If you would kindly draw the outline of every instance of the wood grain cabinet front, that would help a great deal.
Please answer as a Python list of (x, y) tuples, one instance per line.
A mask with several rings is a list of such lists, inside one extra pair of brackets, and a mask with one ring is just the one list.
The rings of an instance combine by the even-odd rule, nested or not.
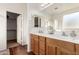
[[(74, 55), (75, 53), (75, 44), (73, 43), (64, 41), (58, 40), (58, 44), (57, 42), (58, 46), (58, 50), (62, 51), (61, 52), (61, 55)], [(58, 51), (57, 50), (57, 52), (58, 52)]]
[(56, 47), (48, 45), (46, 47), (46, 55), (56, 55)]
[(46, 54), (49, 55), (53, 54), (52, 55), (54, 54), (55, 55), (71, 55), (75, 54), (75, 51), (74, 44), (72, 43), (59, 40), (56, 39), (46, 38)]
[(58, 47), (57, 48), (57, 55), (75, 55), (75, 52), (72, 52), (66, 49), (65, 49)]
[(34, 41), (33, 34), (31, 34), (31, 50), (34, 54), (35, 48), (35, 47), (34, 44), (35, 46)]
[(41, 36), (39, 36), (39, 54), (41, 55), (45, 55), (46, 53), (46, 41), (45, 37)]
[(53, 43), (53, 40), (49, 38), (46, 38), (46, 55), (56, 55), (56, 46), (53, 44), (56, 44), (55, 40)]
[(52, 38), (45, 37), (32, 34), (31, 35), (31, 49), (34, 54), (39, 55), (75, 55), (75, 54), (79, 55), (79, 44), (75, 44), (70, 42), (60, 40)]
[(39, 53), (38, 48), (39, 50), (38, 45), (38, 36), (36, 35), (31, 34), (31, 49), (34, 54), (38, 55)]
[(79, 44), (74, 45), (76, 46), (76, 55), (79, 55)]

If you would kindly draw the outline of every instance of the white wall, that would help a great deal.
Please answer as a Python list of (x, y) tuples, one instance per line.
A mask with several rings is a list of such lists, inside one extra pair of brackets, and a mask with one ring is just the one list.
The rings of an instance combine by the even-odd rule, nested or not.
[[(0, 13), (0, 15), (3, 16), (5, 17), (3, 19), (5, 20), (0, 20), (2, 22), (3, 22), (4, 27), (3, 25), (2, 27), (2, 23), (0, 23), (1, 24), (0, 29), (1, 27), (2, 31), (0, 31), (0, 50), (8, 49), (7, 48), (7, 41), (6, 43), (7, 39), (7, 35), (5, 34), (7, 34), (6, 29), (7, 31), (6, 24), (6, 20), (7, 22), (6, 15), (6, 11), (17, 13), (21, 14), (23, 19), (22, 18), (23, 26), (22, 24), (23, 32), (22, 30), (23, 35), (22, 33), (23, 45), (27, 44), (26, 43), (26, 36), (28, 36), (24, 34), (26, 34), (26, 29), (25, 29), (27, 24), (26, 23), (26, 11), (27, 7), (26, 9), (26, 4), (22, 4), (18, 3), (20, 4), (14, 3), (10, 3), (12, 4), (6, 3), (2, 3), (4, 4), (0, 4), (0, 10), (1, 8)], [(1, 14), (2, 14), (3, 15), (1, 15)], [(1, 18), (1, 17), (0, 16), (0, 18)]]
[(59, 14), (53, 15), (52, 16), (52, 24), (54, 21), (55, 20), (59, 21), (58, 22), (58, 29), (60, 30), (64, 30), (65, 26), (64, 28), (63, 24), (64, 26), (63, 21), (63, 16), (69, 14), (76, 12), (79, 12), (79, 8), (78, 7), (73, 9), (67, 10)]
[(62, 30), (62, 24), (63, 18), (62, 14), (58, 15), (53, 15), (52, 20), (52, 24), (55, 30), (55, 22), (54, 24), (55, 20), (59, 23), (58, 24), (56, 31), (57, 30)]
[(0, 9), (0, 50), (2, 50), (6, 49), (6, 30), (7, 32), (6, 25), (6, 13), (4, 9)]
[(41, 28), (36, 28), (32, 25), (34, 25), (33, 20), (33, 16), (36, 15), (40, 17), (41, 17), (42, 24), (42, 28), (46, 29), (45, 28), (46, 20), (50, 19), (50, 16), (48, 14), (44, 14), (44, 13), (39, 11), (39, 10), (34, 9), (30, 8), (33, 7), (29, 5), (31, 4), (27, 4), (27, 25), (28, 29), (26, 30), (27, 32), (27, 43), (28, 47), (27, 48), (28, 52), (31, 51), (30, 46), (31, 48), (30, 44), (31, 46), (30, 39), (30, 32), (33, 31), (37, 31)]

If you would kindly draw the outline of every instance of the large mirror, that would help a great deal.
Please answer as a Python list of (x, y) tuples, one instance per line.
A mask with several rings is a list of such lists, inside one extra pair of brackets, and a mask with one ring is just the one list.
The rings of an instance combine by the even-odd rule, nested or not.
[(33, 16), (34, 27), (41, 27), (41, 17), (37, 16)]
[(63, 28), (66, 29), (79, 29), (79, 12), (77, 12), (73, 13), (67, 14), (63, 16)]

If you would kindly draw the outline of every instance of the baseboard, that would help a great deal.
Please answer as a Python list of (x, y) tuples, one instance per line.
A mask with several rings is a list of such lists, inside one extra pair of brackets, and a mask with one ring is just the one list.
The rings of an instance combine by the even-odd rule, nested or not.
[(36, 55), (31, 51), (26, 53), (28, 53), (28, 55)]
[(7, 40), (7, 42), (12, 41), (18, 42), (17, 41), (17, 39), (10, 39), (12, 40)]
[(21, 45), (24, 47), (27, 49), (27, 45)]

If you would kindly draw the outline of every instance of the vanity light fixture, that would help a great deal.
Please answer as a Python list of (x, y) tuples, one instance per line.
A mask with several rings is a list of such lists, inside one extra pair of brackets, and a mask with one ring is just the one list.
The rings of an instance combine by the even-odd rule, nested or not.
[(59, 8), (57, 7), (53, 8), (56, 10)]
[(43, 3), (42, 2), (41, 7), (43, 7), (49, 4), (50, 3)]
[(43, 3), (40, 5), (42, 9), (43, 10), (52, 5), (53, 4), (55, 3)]

